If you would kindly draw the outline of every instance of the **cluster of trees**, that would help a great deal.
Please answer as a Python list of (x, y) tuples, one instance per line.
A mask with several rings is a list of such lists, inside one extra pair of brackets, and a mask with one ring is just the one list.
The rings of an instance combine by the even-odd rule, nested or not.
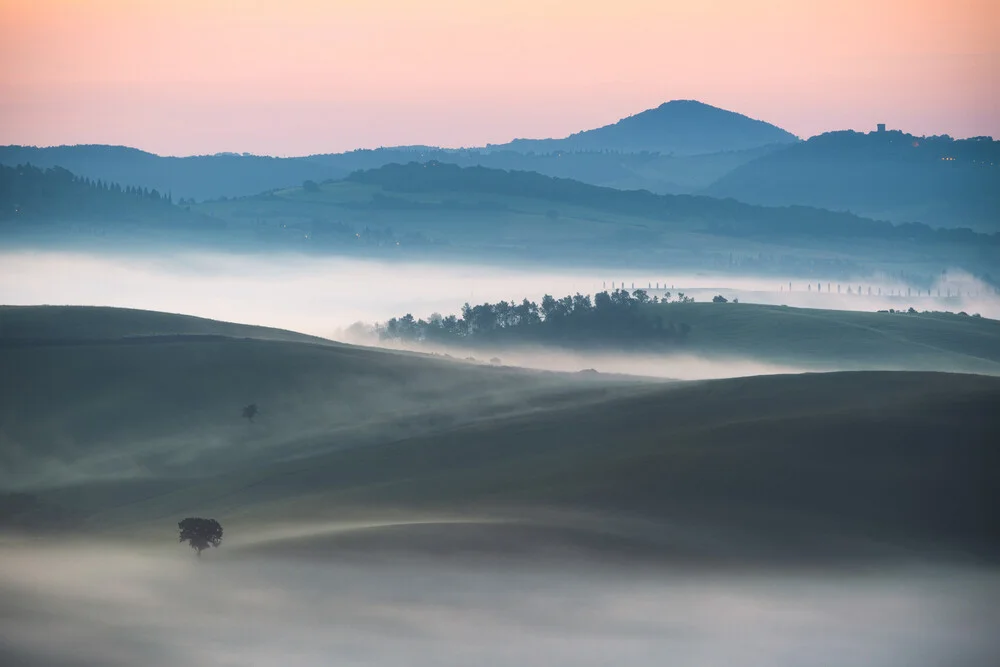
[[(625, 341), (644, 344), (679, 343), (687, 337), (691, 328), (688, 324), (665, 321), (662, 312), (647, 306), (670, 301), (670, 292), (661, 300), (658, 296), (650, 297), (645, 290), (629, 291), (618, 289), (611, 292), (603, 291), (591, 296), (579, 294), (557, 298), (546, 294), (539, 304), (524, 298), (521, 303), (503, 301), (476, 305), (465, 304), (460, 315), (433, 314), (428, 320), (415, 319), (411, 313), (376, 327), (382, 340), (399, 340), (415, 342), (494, 342), (498, 341), (547, 342), (594, 345)], [(692, 302), (692, 298), (679, 293), (674, 302)]]
[(43, 169), (29, 165), (20, 165), (15, 167), (0, 166), (0, 219), (44, 220), (49, 219), (127, 219), (140, 216), (180, 214), (180, 209), (173, 206), (171, 195), (148, 189), (77, 176), (65, 169), (58, 167)]
[[(961, 311), (957, 313), (950, 311), (917, 311), (914, 307), (910, 307), (906, 310), (900, 309), (886, 309), (878, 310), (879, 313), (896, 314), (923, 315), (943, 315), (965, 317), (969, 317), (968, 313), (964, 311)], [(981, 319), (981, 314), (977, 313), (973, 313), (971, 317)]]

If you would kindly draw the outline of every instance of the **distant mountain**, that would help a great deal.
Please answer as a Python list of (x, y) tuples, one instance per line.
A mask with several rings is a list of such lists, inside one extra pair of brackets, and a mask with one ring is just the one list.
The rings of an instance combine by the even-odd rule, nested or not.
[(681, 155), (693, 155), (746, 150), (774, 144), (786, 144), (798, 142), (797, 137), (774, 125), (739, 114), (692, 100), (674, 100), (600, 128), (579, 132), (562, 139), (517, 139), (501, 147), (523, 152), (584, 151), (613, 151), (627, 153), (645, 152)]
[(356, 170), (377, 168), (387, 164), (434, 160), (460, 165), (529, 171), (611, 187), (648, 190), (659, 193), (687, 193), (704, 189), (730, 170), (779, 147), (767, 146), (747, 150), (692, 156), (671, 156), (647, 153), (624, 154), (593, 151), (527, 154), (509, 149), (445, 149), (421, 146), (386, 148), (292, 158), (274, 158), (228, 154), (224, 155), (180, 158), (163, 157), (126, 147), (85, 145), (42, 148), (12, 146), (0, 147), (0, 164), (13, 165), (28, 163), (44, 167), (61, 166), (86, 177), (117, 182), (128, 182), (170, 193), (177, 199), (203, 200), (247, 196), (270, 190), (297, 186), (308, 180), (319, 182), (343, 177)]
[(675, 101), (625, 119), (616, 124), (557, 140), (518, 140), (507, 145), (455, 150), (423, 146), (410, 146), (285, 158), (228, 153), (209, 156), (165, 157), (123, 146), (87, 145), (49, 147), (13, 146), (0, 147), (0, 164), (10, 166), (29, 163), (41, 167), (63, 167), (82, 177), (132, 184), (173, 194), (175, 198), (200, 200), (246, 196), (270, 190), (297, 186), (307, 180), (320, 181), (341, 178), (356, 170), (377, 168), (386, 164), (433, 160), (461, 165), (530, 171), (611, 187), (648, 190), (659, 193), (689, 193), (703, 189), (738, 166), (796, 140), (793, 136), (769, 124), (696, 102)]
[(340, 169), (330, 164), (317, 163), (307, 158), (279, 158), (228, 153), (210, 156), (164, 157), (132, 148), (101, 145), (79, 145), (51, 147), (10, 146), (0, 147), (0, 164), (10, 166), (29, 163), (41, 167), (61, 167), (83, 177), (121, 183), (128, 183), (173, 194), (175, 199), (202, 199), (248, 195), (275, 188), (299, 185), (305, 180), (320, 180), (343, 177), (352, 169)]
[(955, 140), (947, 136), (921, 137), (895, 131), (863, 133), (845, 131), (824, 134), (768, 154), (737, 167), (703, 192), (712, 196), (731, 197), (747, 202), (769, 205), (803, 205), (850, 211), (863, 215), (898, 221), (919, 221), (946, 227), (971, 227), (989, 231), (1000, 231), (1000, 143), (988, 137)]

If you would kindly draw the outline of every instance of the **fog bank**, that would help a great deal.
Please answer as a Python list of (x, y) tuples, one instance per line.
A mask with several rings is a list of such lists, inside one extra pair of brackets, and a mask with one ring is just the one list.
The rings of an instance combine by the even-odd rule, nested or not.
[[(906, 294), (907, 286), (888, 282), (881, 288), (886, 296), (857, 295), (837, 292), (836, 282), (822, 281), (824, 292), (806, 291), (807, 282), (794, 278), (691, 274), (655, 276), (626, 269), (543, 269), (533, 266), (501, 267), (477, 264), (395, 263), (330, 256), (322, 257), (285, 254), (247, 255), (199, 253), (134, 255), (93, 254), (51, 251), (0, 252), (0, 304), (100, 305), (149, 309), (290, 329), (330, 338), (356, 321), (373, 322), (408, 313), (424, 318), (434, 312), (457, 313), (464, 302), (539, 300), (542, 295), (589, 294), (612, 287), (643, 288), (653, 284), (652, 294), (684, 291), (702, 301), (718, 293), (747, 302), (857, 310), (900, 308), (963, 310), (1000, 318), (1000, 300), (993, 290), (955, 272), (949, 274), (942, 295), (952, 291), (953, 296), (889, 296), (890, 291)], [(871, 286), (867, 279), (859, 279), (852, 288)], [(794, 289), (783, 293), (790, 281)]]
[(0, 547), (0, 630), (0, 659), (7, 664), (58, 666), (256, 666), (371, 665), (409, 667), (609, 665), (661, 666), (665, 663), (691, 666), (806, 667), (835, 664), (898, 667), (951, 664), (973, 667), (990, 665), (1000, 646), (991, 621), (1000, 609), (1000, 582), (995, 575), (971, 571), (923, 569), (847, 574), (770, 576), (728, 573), (675, 573), (577, 563), (550, 568), (539, 564), (446, 564), (401, 559), (366, 562), (241, 555), (240, 547), (224, 547), (197, 560), (189, 549), (177, 544), (23, 543), (7, 540)]

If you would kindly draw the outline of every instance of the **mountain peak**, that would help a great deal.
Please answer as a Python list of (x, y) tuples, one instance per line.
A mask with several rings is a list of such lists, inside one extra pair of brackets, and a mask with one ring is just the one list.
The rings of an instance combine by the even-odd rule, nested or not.
[(777, 126), (695, 100), (684, 99), (668, 101), (605, 126), (576, 133), (562, 139), (527, 140), (519, 138), (507, 146), (515, 150), (556, 151), (612, 151), (630, 153), (650, 152), (668, 154), (689, 155), (748, 150), (771, 144), (794, 143), (798, 138)]

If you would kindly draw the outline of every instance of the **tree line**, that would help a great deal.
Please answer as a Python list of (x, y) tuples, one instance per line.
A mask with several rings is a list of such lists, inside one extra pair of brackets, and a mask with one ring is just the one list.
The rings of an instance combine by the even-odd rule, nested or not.
[[(628, 342), (639, 344), (679, 344), (686, 339), (692, 328), (687, 323), (665, 320), (662, 312), (647, 306), (670, 301), (671, 294), (667, 292), (663, 299), (640, 289), (631, 293), (623, 289), (597, 292), (593, 297), (579, 293), (558, 298), (546, 294), (539, 304), (524, 298), (520, 303), (504, 301), (475, 305), (465, 304), (459, 313), (445, 316), (435, 313), (428, 320), (414, 318), (412, 313), (375, 326), (381, 340), (435, 343), (528, 342), (588, 345)], [(692, 302), (692, 298), (678, 292), (674, 302)]]
[(107, 181), (78, 176), (61, 167), (43, 169), (28, 164), (12, 167), (0, 166), (0, 219), (16, 220), (77, 219), (96, 218), (126, 219), (141, 216), (180, 213), (180, 209), (174, 207), (171, 194), (136, 186), (125, 186)]

